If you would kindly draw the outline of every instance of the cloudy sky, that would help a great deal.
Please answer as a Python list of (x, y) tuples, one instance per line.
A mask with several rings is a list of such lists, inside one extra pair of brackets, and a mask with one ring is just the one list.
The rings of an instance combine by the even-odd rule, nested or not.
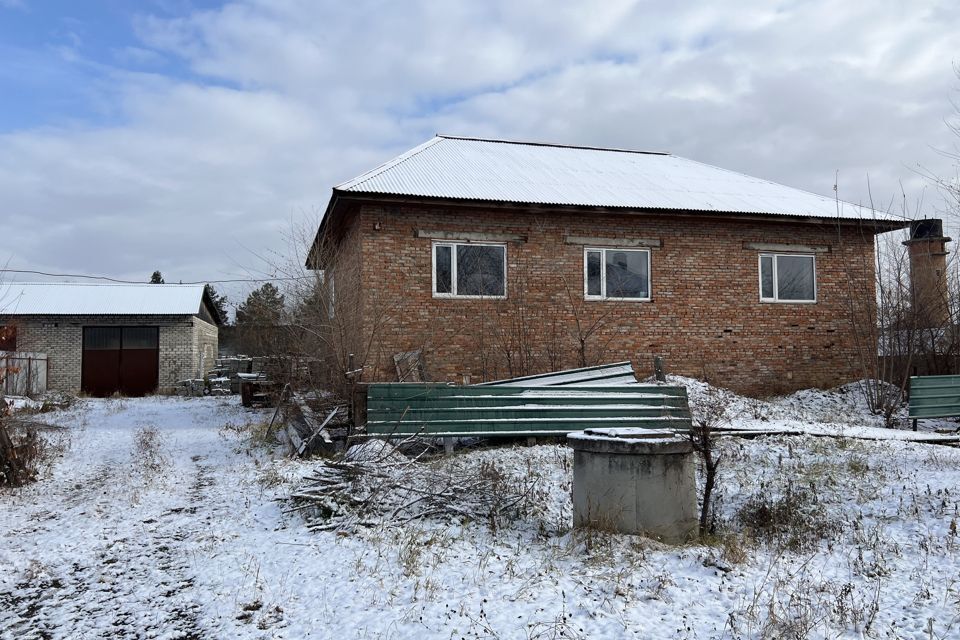
[[(856, 202), (868, 199), (868, 178), (874, 200), (886, 209), (903, 187), (912, 210), (922, 197), (923, 214), (934, 215), (944, 202), (917, 172), (955, 176), (954, 162), (937, 151), (956, 144), (947, 124), (960, 100), (960, 83), (953, 66), (960, 62), (960, 4), (956, 0), (897, 2), (782, 1), (684, 2), (572, 2), (559, 0), (397, 1), (244, 0), (225, 3), (184, 0), (0, 0), (0, 260), (13, 268), (143, 279), (159, 268), (170, 282), (259, 277), (290, 253), (290, 229), (313, 221), (335, 185), (431, 137), (435, 132), (665, 151), (831, 196), (837, 174), (841, 198)], [(242, 289), (226, 287), (235, 299)]]

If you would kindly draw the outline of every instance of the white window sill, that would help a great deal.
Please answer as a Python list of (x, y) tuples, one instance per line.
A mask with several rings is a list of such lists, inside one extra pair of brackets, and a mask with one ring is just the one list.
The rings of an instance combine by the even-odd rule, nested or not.
[(476, 295), (463, 295), (455, 294), (433, 293), (433, 298), (438, 299), (462, 299), (485, 300), (504, 300), (508, 297), (505, 295), (496, 296)]
[(800, 304), (804, 305), (817, 304), (818, 300), (790, 300), (768, 299), (760, 299), (761, 304)]

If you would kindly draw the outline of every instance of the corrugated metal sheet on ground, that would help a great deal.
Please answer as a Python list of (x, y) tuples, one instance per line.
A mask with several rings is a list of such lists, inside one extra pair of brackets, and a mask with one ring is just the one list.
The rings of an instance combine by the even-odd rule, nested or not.
[(0, 289), (0, 315), (193, 315), (200, 311), (204, 285), (143, 284), (37, 283), (11, 283)]
[(424, 435), (433, 436), (545, 436), (560, 435), (588, 428), (615, 427), (660, 428), (690, 428), (690, 416), (686, 390), (683, 386), (651, 385), (556, 386), (524, 386), (502, 385), (451, 386), (438, 383), (380, 383), (369, 385), (367, 392), (367, 433), (384, 436)]
[(942, 376), (916, 376), (910, 378), (909, 419), (918, 419), (960, 416), (960, 376), (954, 375)]
[[(369, 172), (335, 187), (335, 191), (538, 204), (789, 215), (828, 218), (864, 218), (903, 221), (901, 217), (880, 213), (824, 196), (668, 154), (441, 136), (436, 137)], [(831, 175), (824, 175), (824, 191), (832, 189)]]
[(632, 365), (629, 361), (560, 371), (488, 382), (479, 384), (474, 386), (584, 386), (607, 385), (634, 385), (639, 384), (635, 376)]

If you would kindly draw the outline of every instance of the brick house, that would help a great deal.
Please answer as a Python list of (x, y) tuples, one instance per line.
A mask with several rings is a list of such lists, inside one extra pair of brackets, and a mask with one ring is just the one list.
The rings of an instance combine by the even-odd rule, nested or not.
[(200, 377), (214, 365), (218, 348), (218, 327), (222, 322), (203, 285), (34, 283), (11, 283), (0, 288), (0, 350), (47, 354), (47, 389), (104, 396), (117, 392), (131, 396), (171, 390), (178, 381)]
[(366, 381), (397, 379), (393, 355), (421, 349), (428, 379), (473, 382), (629, 359), (640, 374), (649, 375), (653, 355), (664, 356), (669, 372), (710, 378), (739, 391), (758, 394), (837, 384), (856, 378), (858, 369), (849, 311), (852, 297), (873, 305), (875, 234), (905, 227), (906, 221), (824, 197), (666, 154), (438, 136), (369, 172), (336, 186), (306, 261), (308, 269), (324, 270), (328, 293), (331, 350), (342, 367), (345, 353), (354, 353)]

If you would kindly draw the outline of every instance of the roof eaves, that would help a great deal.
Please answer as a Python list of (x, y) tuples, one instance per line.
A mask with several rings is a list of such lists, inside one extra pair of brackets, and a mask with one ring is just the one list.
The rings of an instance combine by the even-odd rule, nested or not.
[(440, 136), (436, 136), (414, 148), (382, 164), (377, 167), (354, 178), (334, 186), (333, 191), (349, 191), (369, 180), (399, 165), (429, 148), (444, 139)]
[(910, 222), (909, 218), (881, 212), (840, 200), (840, 204), (876, 214), (859, 216), (824, 216), (801, 212), (793, 213), (728, 209), (713, 209), (690, 207), (641, 207), (615, 204), (605, 205), (526, 201), (493, 198), (481, 199), (449, 195), (443, 196), (396, 192), (374, 191), (351, 191), (338, 193), (338, 197), (345, 197), (352, 200), (425, 201), (437, 203), (450, 202), (481, 205), (486, 204), (555, 208), (564, 210), (575, 209), (579, 210), (588, 209), (603, 211), (612, 211), (662, 213), (672, 212), (711, 215), (759, 216), (763, 217), (801, 219), (814, 221), (837, 221), (870, 223), (877, 226), (888, 226), (893, 229), (906, 227)]

